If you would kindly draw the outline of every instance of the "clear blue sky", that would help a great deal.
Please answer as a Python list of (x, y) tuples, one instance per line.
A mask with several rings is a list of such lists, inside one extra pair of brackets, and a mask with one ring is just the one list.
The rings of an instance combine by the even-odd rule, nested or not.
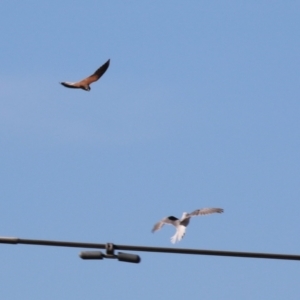
[[(300, 168), (300, 107), (299, 94), (300, 4), (296, 1), (78, 1), (23, 1), (3, 0), (0, 13), (1, 43), (0, 137), (1, 173), (0, 235), (27, 238), (173, 247), (169, 240), (175, 230), (169, 226), (154, 234), (150, 232), (155, 222), (168, 215), (181, 216), (182, 212), (204, 207), (223, 207), (226, 213), (193, 219), (178, 247), (299, 254)], [(17, 245), (0, 245), (0, 261), (1, 299), (154, 299), (276, 299), (300, 299), (300, 262), (162, 254), (140, 253), (143, 263), (136, 265), (109, 260), (88, 262), (78, 258), (79, 249)], [(109, 58), (112, 62), (106, 74), (88, 92), (64, 88), (58, 82), (78, 80), (90, 74)]]

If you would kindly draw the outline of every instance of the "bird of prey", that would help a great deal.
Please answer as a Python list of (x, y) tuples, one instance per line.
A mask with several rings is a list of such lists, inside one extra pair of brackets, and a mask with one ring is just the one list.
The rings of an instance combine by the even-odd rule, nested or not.
[(159, 230), (166, 224), (175, 226), (176, 230), (176, 231), (175, 235), (171, 237), (171, 241), (173, 244), (181, 240), (184, 236), (191, 217), (215, 213), (223, 213), (224, 210), (221, 208), (201, 208), (203, 209), (198, 209), (192, 212), (193, 213), (188, 213), (184, 212), (181, 218), (182, 219), (179, 219), (173, 216), (171, 216), (164, 218), (153, 226), (152, 232)]
[(105, 73), (108, 68), (110, 63), (110, 59), (99, 68), (90, 76), (80, 81), (72, 83), (73, 82), (61, 82), (62, 85), (69, 88), (78, 88), (82, 89), (86, 91), (91, 91), (90, 84), (96, 81)]

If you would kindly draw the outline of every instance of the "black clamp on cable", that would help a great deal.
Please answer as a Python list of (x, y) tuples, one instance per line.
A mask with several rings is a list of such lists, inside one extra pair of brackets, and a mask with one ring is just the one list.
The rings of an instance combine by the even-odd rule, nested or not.
[(113, 243), (107, 243), (106, 246), (106, 253), (105, 257), (108, 258), (117, 258), (117, 257), (114, 253), (114, 247)]
[(120, 261), (135, 263), (139, 263), (141, 260), (139, 256), (137, 255), (127, 253), (119, 252), (116, 256), (114, 252), (115, 248), (113, 243), (107, 243), (105, 246), (106, 250), (106, 254), (104, 254), (100, 251), (88, 251), (82, 252), (78, 255), (83, 259), (90, 260), (97, 259), (110, 258), (116, 258)]

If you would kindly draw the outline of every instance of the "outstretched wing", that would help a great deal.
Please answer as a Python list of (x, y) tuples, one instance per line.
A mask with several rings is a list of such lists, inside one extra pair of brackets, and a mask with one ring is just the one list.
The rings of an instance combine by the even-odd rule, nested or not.
[(194, 216), (205, 215), (215, 213), (222, 213), (225, 211), (221, 208), (201, 208), (203, 209), (198, 209), (189, 214), (187, 214), (186, 218), (189, 218)]
[(105, 73), (108, 68), (110, 63), (110, 58), (108, 61), (99, 68), (90, 76), (84, 79), (79, 82), (78, 83), (78, 84), (83, 85), (88, 85), (96, 81)]
[(176, 224), (177, 224), (179, 220), (175, 217), (171, 216), (169, 217), (167, 217), (163, 219), (154, 225), (153, 230), (152, 228), (152, 232), (154, 232), (161, 229), (165, 224), (176, 226)]
[(61, 82), (62, 85), (69, 88), (81, 88), (75, 84), (77, 83), (64, 82)]

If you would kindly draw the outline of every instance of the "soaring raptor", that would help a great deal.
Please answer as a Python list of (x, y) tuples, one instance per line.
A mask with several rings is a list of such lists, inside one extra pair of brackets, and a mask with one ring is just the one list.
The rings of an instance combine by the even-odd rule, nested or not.
[(184, 212), (181, 218), (182, 219), (179, 219), (173, 216), (171, 216), (164, 218), (153, 226), (152, 232), (154, 232), (161, 229), (165, 223), (166, 224), (167, 224), (175, 226), (176, 230), (176, 231), (175, 235), (171, 237), (171, 241), (173, 244), (182, 239), (185, 234), (186, 230), (186, 228), (190, 222), (190, 218), (196, 216), (209, 214), (216, 213), (223, 213), (224, 210), (221, 208), (201, 208), (203, 209), (198, 209), (192, 212), (193, 213), (188, 213)]
[(90, 84), (96, 81), (105, 73), (108, 68), (110, 63), (110, 59), (105, 63), (90, 76), (80, 81), (74, 83), (70, 82), (61, 82), (62, 85), (69, 88), (78, 88), (82, 89), (86, 91), (91, 91)]

